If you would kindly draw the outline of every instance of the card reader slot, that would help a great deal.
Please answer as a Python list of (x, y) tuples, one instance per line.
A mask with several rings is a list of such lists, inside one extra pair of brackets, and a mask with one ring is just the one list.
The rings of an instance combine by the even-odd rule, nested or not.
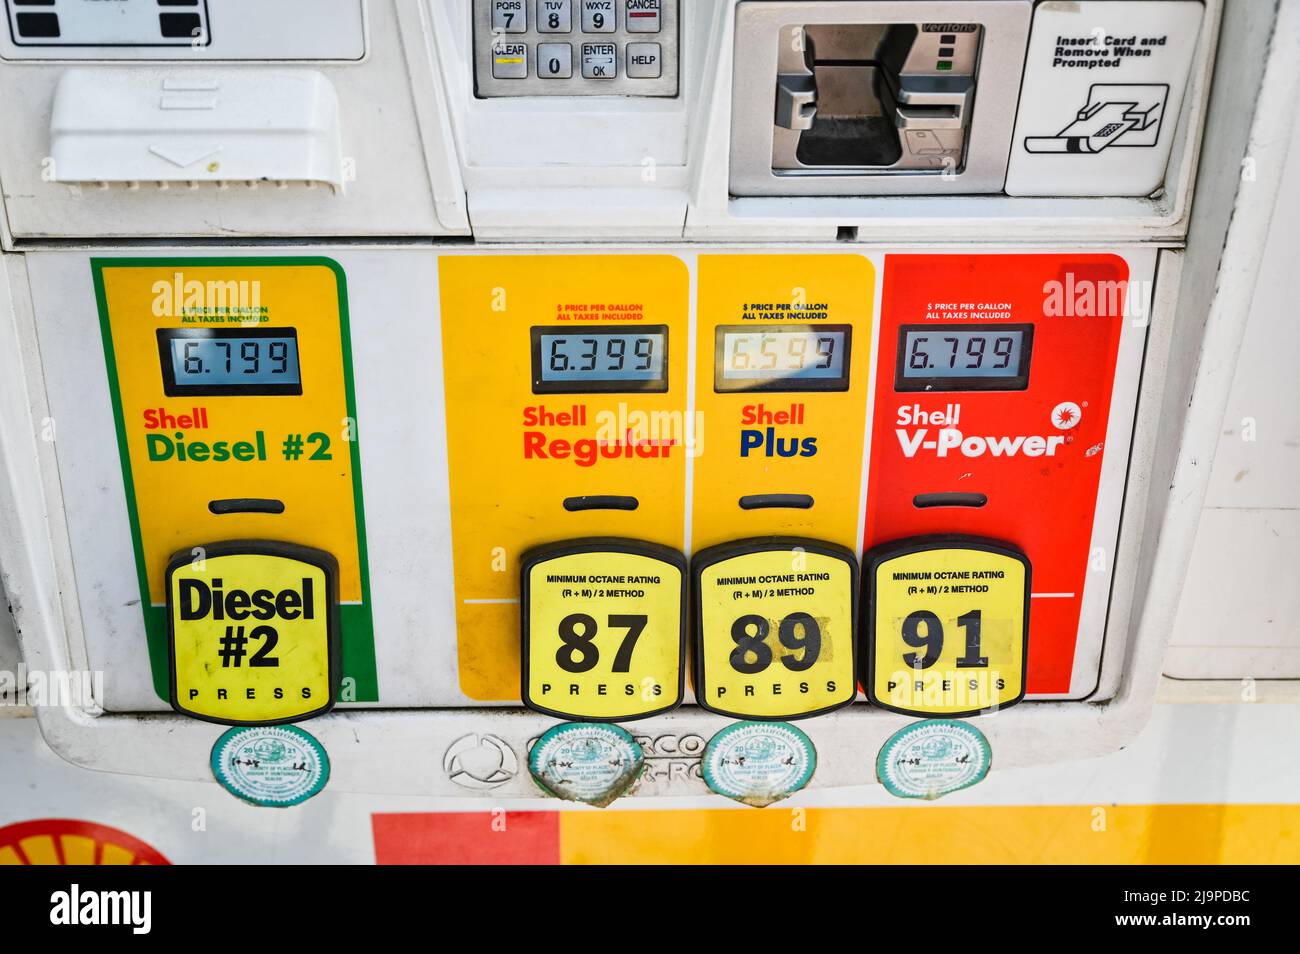
[(215, 515), (246, 513), (281, 514), (285, 511), (285, 505), (282, 500), (269, 498), (226, 498), (211, 500), (208, 504), (208, 510)]
[(981, 493), (961, 492), (940, 492), (918, 494), (913, 497), (913, 506), (919, 509), (938, 507), (968, 507), (977, 508), (985, 506), (988, 501), (987, 495)]
[(594, 510), (612, 510), (635, 511), (639, 506), (639, 499), (633, 496), (611, 495), (588, 495), (564, 498), (563, 504), (565, 511), (576, 512)]
[(815, 503), (812, 495), (802, 494), (767, 493), (742, 496), (739, 500), (739, 507), (744, 510), (769, 509), (811, 509)]

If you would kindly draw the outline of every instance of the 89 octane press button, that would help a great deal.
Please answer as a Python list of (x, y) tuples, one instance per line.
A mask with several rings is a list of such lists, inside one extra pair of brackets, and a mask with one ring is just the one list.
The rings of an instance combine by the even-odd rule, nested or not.
[(772, 537), (743, 540), (704, 549), (693, 558), (694, 611), (696, 616), (694, 686), (699, 704), (712, 711), (740, 718), (774, 720), (804, 718), (851, 704), (857, 692), (854, 671), (856, 627), (857, 565), (854, 554), (845, 547), (803, 538)]

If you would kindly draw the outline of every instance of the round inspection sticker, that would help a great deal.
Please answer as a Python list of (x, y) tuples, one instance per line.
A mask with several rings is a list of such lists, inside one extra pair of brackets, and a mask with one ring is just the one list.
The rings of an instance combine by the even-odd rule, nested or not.
[(952, 720), (927, 720), (907, 726), (895, 733), (882, 748), (877, 759), (877, 778), (891, 794), (904, 798), (936, 799), (944, 795), (973, 785), (984, 779), (991, 765), (991, 749), (982, 732), (971, 724)]
[(790, 724), (777, 722), (739, 722), (723, 729), (712, 738), (705, 749), (702, 772), (711, 791), (755, 807), (763, 807), (799, 791), (810, 781), (816, 766), (816, 752), (808, 736)]
[(212, 748), (211, 765), (217, 781), (230, 792), (242, 800), (264, 807), (287, 807), (299, 804), (323, 790), (329, 776), (329, 760), (323, 747), (312, 735), (292, 725), (234, 728), (223, 734)]
[(529, 769), (539, 786), (555, 797), (604, 807), (624, 793), (640, 777), (645, 765), (641, 747), (627, 731), (616, 725), (593, 723), (567, 723), (553, 727), (539, 738), (529, 753)]

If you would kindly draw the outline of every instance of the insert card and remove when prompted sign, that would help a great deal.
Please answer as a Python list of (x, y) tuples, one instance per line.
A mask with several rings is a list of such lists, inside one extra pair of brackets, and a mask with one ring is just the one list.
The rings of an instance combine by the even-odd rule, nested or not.
[(721, 714), (756, 720), (787, 720), (821, 714), (851, 703), (856, 693), (854, 660), (855, 652), (857, 565), (852, 551), (830, 543), (792, 538), (760, 538), (724, 544), (697, 553), (692, 564), (696, 616), (694, 674), (696, 700), (705, 708)]
[(330, 554), (315, 549), (267, 541), (243, 541), (209, 545), (177, 553), (166, 568), (167, 610), (171, 703), (176, 711), (199, 719), (231, 725), (267, 724), (299, 721), (328, 711), (334, 703), (341, 678), (337, 614), (338, 564)]
[(1029, 613), (1030, 564), (1026, 555), (1007, 543), (957, 536), (907, 538), (872, 549), (864, 558), (867, 651), (863, 654), (861, 681), (872, 704), (906, 714), (964, 716), (1010, 706), (1024, 697)]
[(524, 554), (522, 561), (522, 699), (531, 709), (566, 719), (593, 721), (619, 721), (646, 717), (676, 708), (683, 698), (686, 559), (681, 553), (666, 547), (625, 539), (589, 539), (542, 546)]

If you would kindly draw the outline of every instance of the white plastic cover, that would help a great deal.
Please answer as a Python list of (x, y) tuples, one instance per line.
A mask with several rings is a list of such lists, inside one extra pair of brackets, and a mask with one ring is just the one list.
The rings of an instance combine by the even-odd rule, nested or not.
[(338, 97), (329, 79), (319, 71), (271, 69), (177, 70), (142, 68), (120, 69), (70, 69), (62, 75), (55, 93), (51, 119), (52, 180), (67, 183), (271, 182), (324, 183), (341, 192), (344, 180)]

